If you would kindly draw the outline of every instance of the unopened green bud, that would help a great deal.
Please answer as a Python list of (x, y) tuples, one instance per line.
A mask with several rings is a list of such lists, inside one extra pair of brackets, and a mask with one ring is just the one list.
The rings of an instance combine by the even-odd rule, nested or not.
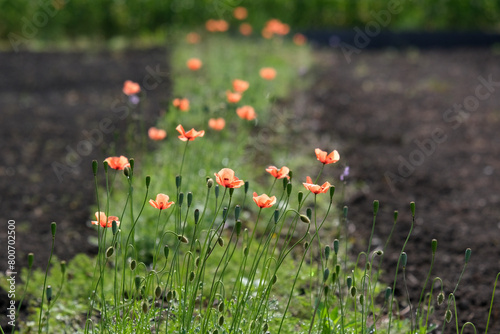
[(93, 175), (96, 176), (97, 174), (98, 167), (98, 163), (97, 160), (93, 160), (92, 163), (92, 167)]
[(106, 250), (106, 257), (108, 258), (112, 256), (114, 252), (114, 248), (115, 247), (111, 246)]
[(393, 215), (394, 219), (393, 217), (394, 223), (395, 224), (396, 224), (398, 217), (398, 212), (396, 209), (394, 212), (394, 217)]
[(298, 194), (298, 200), (299, 206), (302, 202), (303, 196), (303, 192), (301, 191), (299, 191)]
[(326, 282), (329, 276), (330, 272), (328, 268), (327, 267), (324, 271), (323, 278), (323, 282)]
[(172, 290), (168, 291), (168, 292), (166, 296), (166, 300), (169, 302), (173, 299), (174, 295)]
[(160, 286), (158, 286), (160, 285), (156, 286), (155, 291), (155, 295), (156, 299), (160, 298), (161, 294), (162, 294), (162, 290)]
[(146, 188), (149, 188), (151, 180), (151, 176), (147, 175), (146, 178)]
[(198, 224), (200, 214), (199, 209), (195, 209), (194, 212), (194, 219), (195, 225)]
[(130, 262), (129, 266), (132, 272), (133, 271), (136, 269), (137, 265), (137, 263), (135, 259), (134, 259)]
[(265, 322), (262, 328), (263, 333), (264, 332), (268, 330), (268, 324), (266, 323)]
[(103, 165), (105, 173), (109, 172), (108, 171), (108, 168), (109, 166), (107, 161), (103, 161)]
[(386, 301), (390, 299), (392, 295), (392, 289), (391, 287), (387, 287), (385, 293), (385, 299)]
[(178, 203), (179, 207), (181, 207), (183, 203), (184, 197), (184, 193), (182, 192), (180, 192), (178, 196)]
[(443, 292), (442, 291), (438, 294), (437, 299), (437, 304), (440, 305), (444, 302), (445, 296)]
[(431, 245), (432, 253), (435, 254), (437, 249), (437, 241), (436, 239), (432, 239)]
[(335, 254), (337, 255), (339, 250), (339, 240), (337, 239), (335, 239), (333, 243), (334, 249)]
[(274, 285), (277, 281), (277, 276), (275, 273), (271, 279), (271, 285)]
[(235, 188), (229, 188), (229, 193), (230, 199), (232, 197), (235, 190)]
[(335, 271), (337, 276), (339, 276), (340, 270), (340, 264), (337, 264), (335, 267)]
[(222, 212), (222, 216), (223, 220), (226, 220), (227, 216), (228, 208), (226, 207), (224, 207)]
[(135, 286), (137, 290), (139, 290), (141, 286), (142, 278), (140, 276), (136, 276), (134, 280)]
[(381, 256), (385, 253), (381, 250), (377, 250), (376, 252), (375, 250), (375, 255), (380, 256)]
[(219, 333), (218, 329), (216, 329), (211, 333), (214, 334), (219, 334)]
[(309, 246), (309, 242), (305, 241), (307, 242), (304, 242), (304, 249), (307, 250)]
[(403, 269), (406, 268), (407, 260), (407, 254), (404, 252), (402, 252), (400, 256), (400, 258), (401, 264)]
[(244, 255), (247, 256), (248, 256), (249, 252), (249, 248), (247, 247), (245, 247), (244, 250)]
[(249, 181), (245, 181), (244, 184), (244, 191), (245, 195), (246, 195), (249, 189)]
[(240, 205), (236, 205), (235, 208), (235, 220), (237, 221), (239, 218), (239, 214), (240, 216), (241, 209)]
[(283, 190), (286, 190), (287, 188), (287, 186), (289, 183), (287, 178), (283, 178), (282, 180)]
[(33, 264), (34, 260), (34, 255), (33, 253), (29, 253), (28, 256), (28, 264), (29, 268), (31, 268)]
[(312, 218), (312, 210), (311, 208), (307, 208), (306, 213), (306, 214), (310, 221)]
[(166, 260), (168, 259), (169, 253), (169, 247), (168, 245), (164, 245), (164, 255)]
[(224, 312), (225, 306), (224, 302), (223, 301), (219, 303), (218, 307), (218, 311), (220, 312)]
[(177, 175), (175, 179), (176, 187), (178, 190), (181, 186), (182, 181), (182, 177), (181, 175)]
[(378, 212), (379, 208), (379, 202), (378, 200), (374, 200), (373, 205), (373, 215), (376, 216)]
[(217, 241), (219, 245), (219, 246), (223, 247), (224, 245), (224, 241), (220, 236)]
[(219, 185), (216, 185), (215, 188), (215, 194), (216, 200), (219, 196)]
[(334, 271), (331, 275), (331, 279), (332, 283), (336, 283), (335, 282), (337, 278), (337, 273), (335, 272)]
[(324, 290), (324, 294), (327, 295), (328, 295), (329, 291), (329, 286), (328, 285), (324, 285), (323, 290)]
[(187, 197), (187, 201), (188, 207), (190, 207), (192, 203), (193, 197), (193, 196), (192, 192), (188, 192)]
[(191, 271), (189, 275), (189, 281), (192, 282), (194, 280), (195, 276), (195, 275), (194, 271)]
[(132, 168), (128, 166), (123, 169), (123, 173), (126, 177), (130, 178), (133, 175)]
[(343, 209), (343, 214), (344, 218), (347, 218), (348, 211), (348, 207), (346, 206), (344, 206)]
[(276, 209), (274, 212), (274, 222), (276, 225), (279, 220), (280, 214), (279, 210)]
[(350, 293), (352, 297), (355, 297), (357, 292), (357, 290), (355, 286), (352, 286), (350, 290)]
[(134, 158), (130, 158), (129, 161), (130, 166), (133, 171), (134, 168), (135, 162)]
[(469, 248), (467, 248), (465, 252), (465, 263), (468, 263), (470, 259), (471, 255), (471, 249)]
[(112, 232), (114, 236), (116, 234), (118, 230), (118, 226), (116, 221), (114, 219), (112, 222)]
[(218, 322), (219, 326), (223, 326), (225, 320), (223, 315), (221, 315), (218, 320)]
[(307, 224), (311, 223), (310, 222), (310, 218), (305, 215), (300, 215), (300, 217), (301, 221)]
[(412, 216), (413, 217), (415, 217), (415, 202), (411, 201), (413, 202), (410, 202), (410, 208)]
[(371, 263), (369, 262), (367, 262), (365, 266), (366, 270), (369, 271), (371, 267)]
[(178, 235), (178, 240), (183, 243), (187, 244), (189, 242), (187, 238), (186, 237), (182, 235)]
[(46, 296), (48, 303), (50, 303), (52, 299), (52, 289), (51, 285), (48, 285), (46, 288)]
[(364, 296), (362, 293), (359, 297), (359, 301), (362, 306), (364, 303)]
[(332, 185), (329, 190), (330, 197), (330, 201), (332, 201), (335, 191), (335, 186)]
[(55, 237), (57, 224), (54, 222), (52, 222), (51, 225), (51, 233), (53, 238)]
[(448, 324), (452, 319), (452, 314), (451, 310), (448, 309), (445, 314), (445, 319)]
[[(288, 198), (289, 197), (292, 191), (292, 184), (288, 182), (287, 185), (286, 189), (287, 193)], [(286, 180), (285, 178), (284, 180)]]
[(198, 257), (200, 256), (196, 257), (195, 262), (195, 266), (198, 267), (199, 267), (200, 261), (200, 257)]
[(142, 305), (142, 310), (144, 314), (147, 314), (149, 309), (148, 303), (147, 302), (143, 302)]
[(328, 261), (330, 255), (330, 251), (331, 251), (330, 247), (328, 245), (326, 246), (325, 247), (325, 251), (324, 249), (325, 257), (325, 261)]
[(352, 285), (352, 282), (353, 280), (351, 276), (348, 276), (346, 280), (347, 285), (348, 289), (350, 289)]
[(235, 227), (237, 237), (238, 236), (240, 235), (241, 231), (242, 224), (240, 220), (236, 220)]
[(293, 172), (291, 169), (288, 174), (288, 175), (290, 179), (289, 178), (290, 182), (293, 177)]

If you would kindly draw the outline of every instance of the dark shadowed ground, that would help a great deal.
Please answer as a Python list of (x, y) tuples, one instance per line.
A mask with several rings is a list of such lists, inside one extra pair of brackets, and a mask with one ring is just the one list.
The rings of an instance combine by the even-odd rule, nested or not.
[[(439, 243), (434, 274), (443, 278), (447, 294), (453, 290), (462, 267), (466, 248), (472, 248), (472, 257), (456, 295), (460, 322), (474, 321), (479, 331), (484, 330), (494, 280), (500, 266), (500, 57), (488, 49), (429, 51), (387, 49), (382, 51), (364, 51), (353, 56), (349, 64), (339, 51), (317, 52), (322, 64), (314, 84), (302, 105), (319, 135), (321, 148), (340, 151), (343, 164), (349, 164), (351, 172), (346, 202), (357, 250), (365, 250), (371, 225), (372, 202), (376, 199), (381, 202), (373, 246), (382, 246), (392, 226), (393, 210), (399, 210), (400, 216), (385, 262), (385, 282), (390, 285), (399, 252), (410, 227), (409, 201), (416, 201), (416, 223), (406, 250), (408, 254), (407, 278), (413, 303), (417, 299), (430, 262), (430, 242), (435, 237)], [(120, 147), (111, 147), (106, 142), (111, 138), (124, 142), (127, 123), (136, 121), (132, 114), (120, 120), (128, 102), (121, 92), (122, 83), (129, 78), (140, 83), (158, 68), (161, 73), (167, 72), (166, 50), (157, 49), (111, 53), (0, 53), (0, 141), (0, 239), (5, 246), (8, 219), (16, 221), (17, 268), (26, 265), (27, 252), (34, 252), (37, 266), (45, 266), (50, 249), (50, 222), (58, 222), (56, 254), (60, 259), (69, 259), (78, 252), (94, 253), (96, 249), (87, 240), (92, 231), (87, 225), (92, 216), (89, 208), (94, 202), (93, 183), (90, 165), (91, 159), (103, 159), (113, 153), (127, 155)], [(146, 119), (150, 125), (169, 96), (169, 77), (159, 75), (159, 85), (147, 92)], [(489, 332), (498, 332), (500, 328), (500, 306), (495, 306)], [(453, 111), (453, 105), (466, 103), (471, 111)], [(8, 300), (4, 292), (0, 292), (0, 309), (4, 310)], [(1, 250), (0, 270), (6, 270), (5, 251)], [(396, 295), (402, 297), (402, 286), (398, 285)], [(52, 166), (58, 162), (59, 177)], [(438, 309), (438, 320), (444, 311), (443, 306)], [(486, 86), (482, 80), (495, 82)]]

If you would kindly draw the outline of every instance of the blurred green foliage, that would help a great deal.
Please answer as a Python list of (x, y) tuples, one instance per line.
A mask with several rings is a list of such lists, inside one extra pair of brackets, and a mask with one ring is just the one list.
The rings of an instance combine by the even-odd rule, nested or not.
[(83, 36), (106, 39), (116, 36), (139, 37), (154, 34), (160, 31), (168, 33), (171, 28), (180, 27), (199, 27), (209, 18), (222, 18), (235, 23), (232, 12), (235, 7), (242, 6), (248, 8), (248, 22), (259, 30), (269, 18), (275, 17), (291, 25), (292, 29), (302, 29), (348, 28), (366, 24), (374, 20), (392, 7), (396, 9), (388, 16), (383, 25), (390, 29), (433, 30), (498, 30), (500, 19), (500, 1), (492, 0), (422, 0), (416, 1), (404, 0), (237, 0), (38, 0), (0, 0), (0, 39), (16, 38), (49, 40), (63, 37), (68, 38)]

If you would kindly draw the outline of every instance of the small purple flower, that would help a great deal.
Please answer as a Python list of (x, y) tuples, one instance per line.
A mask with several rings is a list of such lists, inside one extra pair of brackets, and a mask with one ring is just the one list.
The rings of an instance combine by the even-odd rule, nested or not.
[(129, 98), (129, 102), (135, 105), (137, 105), (140, 101), (139, 97), (136, 95), (130, 95)]
[(345, 179), (349, 174), (349, 166), (346, 166), (344, 169), (343, 173), (340, 176), (340, 180), (342, 181), (346, 180)]

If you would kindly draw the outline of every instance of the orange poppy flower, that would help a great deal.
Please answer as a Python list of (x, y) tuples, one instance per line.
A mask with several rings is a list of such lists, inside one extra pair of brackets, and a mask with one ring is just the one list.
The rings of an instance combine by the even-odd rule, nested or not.
[(206, 22), (205, 26), (208, 32), (224, 32), (228, 30), (229, 26), (229, 24), (224, 20), (218, 20), (210, 19)]
[(109, 157), (104, 160), (105, 161), (107, 162), (109, 167), (116, 170), (122, 170), (125, 168), (130, 166), (129, 160), (125, 156), (122, 156), (118, 157)]
[(148, 131), (148, 135), (150, 139), (157, 141), (163, 140), (165, 138), (167, 134), (165, 130), (156, 128), (157, 127), (151, 127)]
[(224, 129), (225, 125), (226, 122), (225, 122), (224, 118), (220, 118), (214, 119), (216, 118), (211, 118), (208, 123), (209, 127), (213, 129), (214, 130), (219, 131), (223, 129)]
[(200, 35), (194, 32), (191, 32), (186, 35), (186, 39), (189, 44), (195, 44), (199, 43), (201, 39)]
[(172, 103), (173, 105), (173, 106), (182, 111), (188, 111), (190, 106), (190, 103), (188, 99), (186, 98), (181, 98), (183, 99), (177, 98), (175, 98)]
[(200, 59), (196, 58), (191, 58), (186, 62), (187, 66), (190, 70), (195, 71), (199, 70), (202, 66), (202, 63)]
[(285, 35), (289, 33), (290, 29), (289, 25), (287, 24), (282, 23), (280, 20), (276, 19), (272, 19), (265, 23), (266, 24), (262, 31), (263, 38), (264, 37), (270, 39), (274, 34), (279, 35)]
[(155, 208), (161, 210), (169, 208), (170, 206), (174, 204), (174, 202), (173, 201), (169, 202), (169, 196), (161, 193), (156, 195), (156, 200), (154, 200), (150, 199), (149, 204)]
[(123, 93), (129, 96), (132, 95), (139, 93), (141, 90), (140, 85), (130, 80), (128, 80), (124, 82), (123, 91)]
[(299, 46), (304, 45), (307, 41), (307, 37), (300, 33), (296, 33), (293, 37), (293, 42), (297, 45)]
[(340, 157), (339, 153), (335, 150), (328, 154), (324, 151), (316, 147), (315, 152), (318, 160), (324, 164), (328, 164), (335, 163), (339, 161)]
[(332, 185), (328, 182), (326, 182), (322, 185), (313, 184), (311, 178), (308, 176), (307, 175), (306, 182), (307, 183), (303, 183), (304, 187), (313, 193), (316, 194), (322, 193), (326, 193), (331, 186)]
[(96, 212), (95, 215), (97, 219), (97, 221), (91, 221), (92, 225), (99, 225), (104, 228), (108, 227), (106, 228), (112, 227), (112, 222), (115, 221), (117, 226), (119, 226), (120, 222), (116, 216), (112, 216), (106, 217), (105, 213), (103, 212)]
[(227, 92), (226, 90), (227, 101), (230, 103), (236, 103), (240, 101), (242, 97), (242, 93), (232, 92), (228, 90)]
[(242, 23), (239, 27), (239, 31), (242, 35), (247, 36), (251, 35), (253, 31), (253, 30), (252, 26), (248, 23)]
[(236, 79), (232, 81), (233, 90), (238, 93), (242, 93), (246, 91), (249, 87), (249, 83), (246, 81), (238, 79)]
[(278, 171), (278, 168), (274, 166), (270, 166), (265, 170), (268, 172), (273, 176), (278, 179), (281, 179), (287, 177), (288, 179), (290, 178), (288, 175), (289, 171), (290, 171), (288, 167), (284, 166), (280, 169)]
[(255, 111), (253, 107), (246, 105), (236, 109), (236, 112), (240, 118), (248, 120), (254, 120), (257, 116)]
[(187, 132), (186, 133), (182, 125), (179, 124), (176, 128), (176, 130), (181, 134), (177, 137), (182, 141), (193, 141), (198, 137), (203, 137), (205, 133), (205, 130), (197, 131), (193, 128)]
[(276, 198), (275, 196), (269, 197), (268, 195), (264, 194), (263, 194), (259, 196), (258, 195), (255, 191), (253, 194), (253, 199), (256, 204), (261, 208), (268, 208), (272, 206), (276, 203)]
[(276, 77), (277, 73), (275, 69), (271, 67), (266, 67), (260, 69), (259, 73), (262, 78), (266, 80), (272, 80)]
[(214, 173), (215, 177), (216, 177), (216, 181), (218, 184), (227, 188), (238, 188), (245, 184), (243, 180), (239, 180), (234, 174), (235, 174), (233, 170), (228, 168), (224, 168), (219, 171), (219, 173)]
[(243, 20), (247, 18), (248, 14), (247, 8), (239, 6), (234, 9), (233, 14), (234, 17), (239, 20)]

